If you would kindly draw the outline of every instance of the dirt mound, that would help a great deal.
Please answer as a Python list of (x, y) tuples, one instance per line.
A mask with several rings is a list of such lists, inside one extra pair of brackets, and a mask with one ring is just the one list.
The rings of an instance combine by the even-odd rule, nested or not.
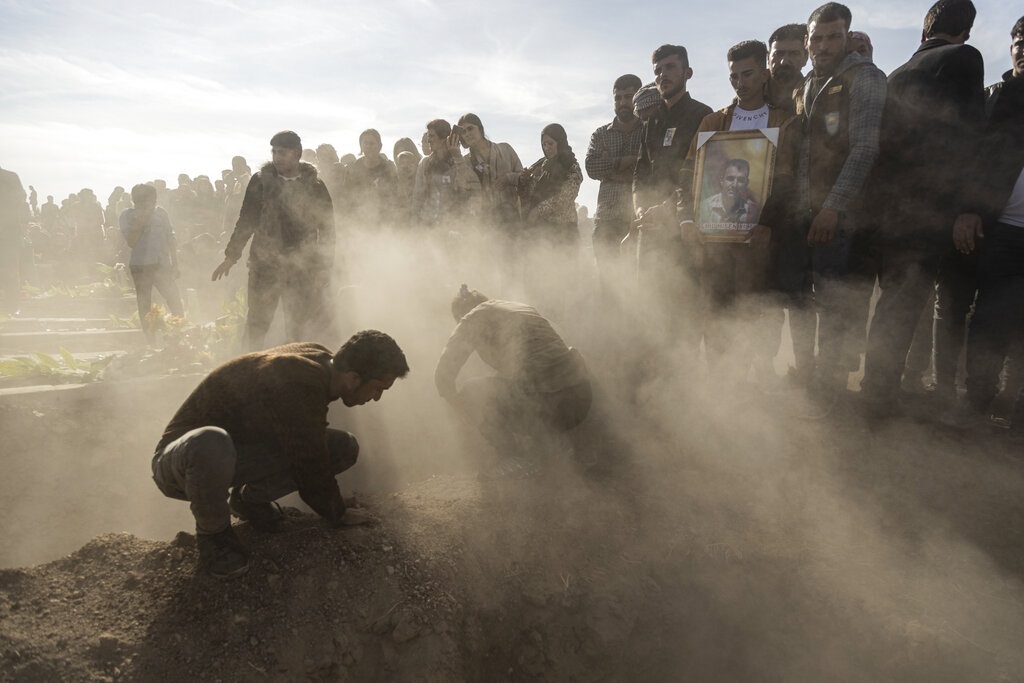
[[(811, 456), (820, 434), (785, 432), (793, 458), (771, 445), (780, 435), (761, 432), (767, 450), (747, 452), (747, 460), (686, 460), (673, 453), (639, 467), (674, 477), (585, 477), (568, 465), (524, 481), (483, 482), (456, 475), (435, 476), (386, 496), (360, 501), (379, 521), (373, 526), (331, 530), (314, 516), (290, 509), (283, 533), (256, 536), (245, 523), (236, 528), (253, 553), (249, 574), (226, 583), (196, 573), (195, 538), (183, 532), (170, 542), (152, 542), (126, 534), (102, 535), (63, 559), (31, 568), (0, 570), (0, 680), (27, 681), (653, 681), (678, 680), (795, 681), (1014, 681), (1024, 669), (1018, 643), (1021, 624), (1019, 463), (991, 458), (991, 446), (955, 455), (954, 443), (919, 455), (879, 447), (839, 453), (841, 463)], [(725, 437), (706, 446), (717, 453), (734, 452)]]
[[(197, 573), (194, 536), (181, 532), (171, 543), (146, 541), (127, 534), (102, 535), (66, 558), (34, 568), (0, 571), (0, 646), (4, 652), (0, 678), (25, 681), (74, 680), (467, 681), (547, 677), (551, 680), (579, 680), (609, 645), (626, 639), (610, 612), (575, 623), (559, 623), (558, 612), (579, 609), (585, 594), (578, 567), (569, 568), (557, 579), (543, 574), (538, 563), (501, 555), (467, 557), (467, 548), (491, 540), (474, 536), (473, 521), (481, 515), (480, 486), (473, 480), (435, 478), (394, 496), (368, 503), (381, 522), (373, 526), (331, 530), (314, 517), (289, 508), (284, 532), (257, 536), (243, 523), (236, 530), (252, 551), (250, 572), (240, 579), (224, 583)], [(533, 541), (523, 518), (499, 533), (507, 549)], [(522, 610), (553, 611), (552, 616), (531, 625), (521, 622)], [(540, 556), (556, 549), (538, 548)]]

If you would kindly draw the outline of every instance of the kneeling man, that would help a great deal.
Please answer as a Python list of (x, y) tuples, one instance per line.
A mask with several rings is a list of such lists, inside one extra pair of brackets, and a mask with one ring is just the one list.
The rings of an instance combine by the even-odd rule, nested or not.
[[(491, 299), (464, 284), (452, 303), (452, 313), (458, 324), (450, 336), (435, 371), (435, 383), (439, 394), (480, 430), (501, 459), (498, 468), (499, 476), (528, 473), (536, 461), (536, 448), (535, 437), (568, 431), (581, 424), (590, 412), (592, 397), (590, 376), (579, 352), (567, 345), (544, 317), (531, 307), (520, 303)], [(456, 377), (474, 351), (498, 374), (468, 380), (457, 390)]]
[(349, 407), (376, 400), (409, 370), (404, 354), (392, 337), (373, 329), (355, 333), (335, 354), (317, 343), (294, 343), (240, 356), (213, 370), (184, 402), (166, 428), (152, 459), (153, 477), (159, 489), (168, 497), (189, 501), (195, 519), (201, 566), (220, 579), (238, 576), (248, 570), (248, 553), (231, 528), (230, 514), (249, 521), (257, 531), (274, 530), (283, 516), (273, 501), (297, 490), (303, 501), (334, 526), (349, 522), (335, 476), (355, 464), (359, 444), (349, 432), (328, 428), (328, 404), (339, 398)]

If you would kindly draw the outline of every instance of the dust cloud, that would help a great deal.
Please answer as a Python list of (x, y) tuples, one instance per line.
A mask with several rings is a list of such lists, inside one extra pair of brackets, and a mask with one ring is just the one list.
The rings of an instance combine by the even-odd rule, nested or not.
[[(597, 388), (593, 413), (574, 435), (578, 459), (601, 465), (595, 472), (571, 462), (519, 482), (481, 484), (481, 507), (467, 525), (467, 571), (483, 594), (500, 601), (512, 562), (526, 563), (536, 575), (583, 582), (614, 624), (609, 645), (644, 663), (634, 680), (1013, 680), (1022, 673), (1021, 511), (1019, 463), (908, 420), (871, 426), (846, 406), (822, 420), (798, 420), (793, 392), (764, 394), (751, 382), (710, 371), (701, 349), (657, 343), (654, 295), (631, 277), (601, 284), (589, 249), (581, 248), (578, 259), (546, 247), (514, 259), (501, 244), (476, 230), (357, 228), (339, 231), (336, 268), (337, 338), (317, 340), (334, 349), (355, 330), (373, 327), (390, 333), (406, 351), (411, 371), (376, 403), (353, 409), (332, 405), (331, 425), (352, 431), (362, 443), (359, 464), (339, 477), (344, 495), (383, 495), (430, 477), (472, 478), (490, 462), (489, 446), (435, 394), (433, 368), (454, 325), (448, 304), (462, 282), (490, 296), (533, 304), (585, 358)], [(0, 566), (49, 561), (100, 533), (121, 529), (144, 537), (165, 538), (193, 526), (186, 504), (164, 498), (149, 479), (149, 456), (167, 421), (199, 378), (177, 376), (156, 387), (100, 385), (17, 428), (1, 493), (7, 502)], [(786, 334), (773, 366), (781, 377), (792, 360)], [(723, 321), (737, 340), (751, 333), (749, 320)], [(694, 307), (681, 318), (697, 317), (700, 306), (691, 294), (667, 305)], [(460, 379), (489, 372), (475, 357), (463, 370)], [(266, 344), (283, 341), (280, 309)]]

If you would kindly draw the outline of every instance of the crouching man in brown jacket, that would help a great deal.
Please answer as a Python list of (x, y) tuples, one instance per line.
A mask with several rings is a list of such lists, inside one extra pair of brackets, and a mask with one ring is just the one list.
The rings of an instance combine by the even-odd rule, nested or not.
[(168, 497), (189, 501), (195, 519), (201, 566), (220, 579), (238, 576), (248, 570), (248, 553), (231, 528), (230, 514), (249, 521), (257, 531), (274, 531), (283, 517), (272, 501), (297, 490), (305, 503), (334, 526), (349, 522), (335, 476), (355, 464), (359, 444), (349, 432), (328, 428), (328, 404), (339, 398), (350, 408), (377, 399), (409, 370), (404, 354), (392, 337), (373, 329), (356, 333), (335, 353), (316, 343), (295, 343), (241, 356), (214, 369), (186, 399), (164, 431), (151, 463), (156, 486)]

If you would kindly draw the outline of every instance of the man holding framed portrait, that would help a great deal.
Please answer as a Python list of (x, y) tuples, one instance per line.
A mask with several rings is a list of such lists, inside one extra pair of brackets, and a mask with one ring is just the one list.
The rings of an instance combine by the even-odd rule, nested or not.
[[(682, 241), (702, 250), (701, 289), (708, 315), (703, 334), (711, 368), (734, 373), (738, 381), (745, 377), (752, 357), (760, 379), (769, 381), (775, 376), (771, 363), (779, 346), (781, 319), (775, 314), (766, 317), (767, 302), (758, 296), (767, 292), (770, 280), (772, 229), (787, 222), (793, 182), (797, 138), (792, 114), (765, 102), (764, 90), (770, 75), (767, 66), (767, 47), (759, 41), (745, 41), (730, 48), (727, 54), (731, 82), (737, 100), (723, 109), (704, 117), (693, 140), (682, 172), (679, 213)], [(746, 330), (728, 330), (731, 325), (742, 325)]]

